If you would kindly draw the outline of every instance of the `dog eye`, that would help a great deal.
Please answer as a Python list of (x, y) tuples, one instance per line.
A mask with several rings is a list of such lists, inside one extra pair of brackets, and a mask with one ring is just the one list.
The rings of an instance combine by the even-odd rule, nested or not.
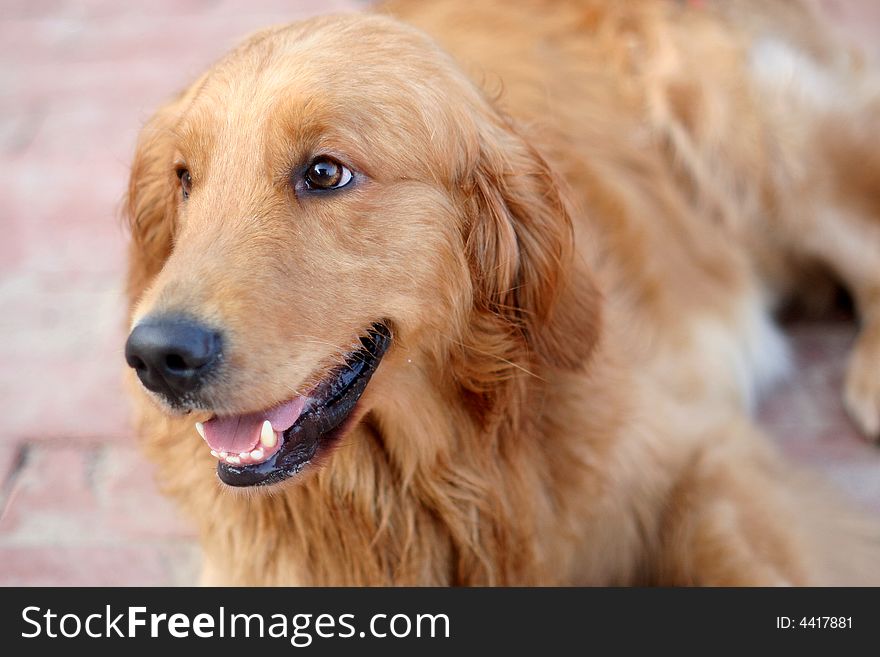
[(327, 190), (341, 188), (350, 182), (352, 178), (352, 173), (348, 168), (333, 159), (326, 157), (319, 157), (310, 164), (304, 176), (308, 188), (314, 190)]
[(191, 190), (192, 180), (190, 172), (186, 169), (177, 169), (177, 175), (180, 181), (182, 195), (184, 200), (188, 199)]

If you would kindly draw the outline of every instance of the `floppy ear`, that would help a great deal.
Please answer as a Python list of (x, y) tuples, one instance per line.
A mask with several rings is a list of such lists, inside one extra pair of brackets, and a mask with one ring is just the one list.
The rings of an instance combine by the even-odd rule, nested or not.
[(554, 173), (538, 152), (519, 135), (511, 125), (500, 118), (483, 133), (479, 156), (468, 195), (471, 203), (466, 249), (474, 284), (476, 337), (485, 342), (476, 348), (514, 362), (522, 362), (523, 345), (527, 351), (526, 366), (578, 369), (584, 366), (598, 337), (600, 305), (599, 293), (585, 263), (575, 255), (572, 224), (567, 204)]
[(133, 307), (152, 279), (158, 274), (171, 252), (178, 198), (175, 191), (175, 182), (172, 167), (174, 154), (173, 130), (177, 115), (175, 102), (160, 109), (143, 128), (140, 134), (131, 171), (125, 209), (131, 233), (127, 290), (130, 307)]

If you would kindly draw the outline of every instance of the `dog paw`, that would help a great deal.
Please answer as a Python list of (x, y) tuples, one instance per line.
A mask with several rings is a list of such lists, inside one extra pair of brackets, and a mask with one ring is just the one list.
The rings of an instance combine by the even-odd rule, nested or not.
[(880, 440), (880, 332), (872, 331), (870, 335), (867, 331), (861, 335), (851, 356), (846, 378), (844, 393), (844, 403), (850, 416), (864, 435), (871, 440)]

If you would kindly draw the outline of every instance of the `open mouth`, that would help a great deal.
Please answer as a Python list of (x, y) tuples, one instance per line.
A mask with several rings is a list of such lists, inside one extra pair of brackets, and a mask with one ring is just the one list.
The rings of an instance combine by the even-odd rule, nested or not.
[(196, 428), (219, 461), (217, 471), (219, 478), (228, 485), (239, 487), (272, 485), (301, 472), (320, 451), (329, 447), (344, 433), (353, 410), (391, 342), (391, 332), (385, 324), (375, 323), (361, 339), (361, 347), (344, 356), (344, 363), (319, 382), (306, 396), (300, 396), (264, 411), (238, 416), (215, 417), (203, 423), (197, 423)]

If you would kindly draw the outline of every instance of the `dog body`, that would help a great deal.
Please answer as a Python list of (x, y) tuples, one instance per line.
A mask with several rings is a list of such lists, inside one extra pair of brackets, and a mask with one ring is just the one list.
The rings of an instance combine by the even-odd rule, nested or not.
[[(156, 316), (182, 312), (223, 332), (222, 362), (197, 390), (175, 401), (139, 394), (139, 424), (167, 488), (200, 525), (207, 584), (794, 584), (867, 583), (879, 549), (876, 529), (837, 506), (818, 484), (784, 466), (747, 417), (758, 395), (787, 369), (786, 343), (769, 316), (776, 303), (801, 293), (813, 298), (832, 275), (852, 292), (864, 325), (851, 362), (844, 399), (865, 434), (880, 434), (880, 157), (867, 138), (880, 130), (880, 85), (869, 67), (828, 37), (805, 4), (636, 2), (392, 2), (379, 15), (326, 17), (261, 32), (234, 51), (152, 119), (141, 137), (128, 195), (133, 232), (129, 285), (135, 328)], [(289, 482), (236, 494), (217, 483), (213, 459), (192, 428), (193, 421), (258, 412), (311, 389), (376, 320), (388, 323), (394, 340), (337, 439)], [(318, 152), (354, 171), (351, 186), (314, 193), (297, 176)]]

